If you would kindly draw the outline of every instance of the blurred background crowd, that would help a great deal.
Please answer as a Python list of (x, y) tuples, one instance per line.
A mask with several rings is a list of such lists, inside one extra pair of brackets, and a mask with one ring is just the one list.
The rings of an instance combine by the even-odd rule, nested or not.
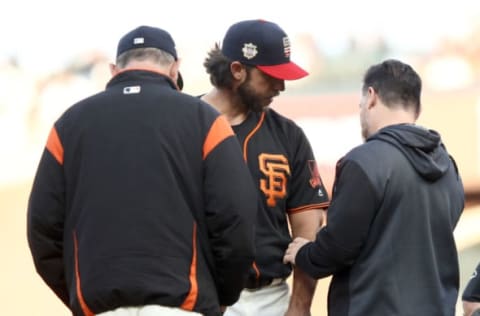
[[(0, 243), (3, 254), (0, 291), (4, 313), (10, 315), (68, 315), (67, 311), (35, 274), (26, 242), (25, 231), (26, 206), (31, 182), (49, 130), (58, 116), (76, 101), (103, 89), (110, 77), (108, 65), (113, 59), (118, 39), (126, 30), (143, 23), (165, 28), (174, 36), (182, 63), (181, 68), (185, 83), (184, 92), (196, 95), (206, 92), (210, 85), (202, 64), (208, 50), (221, 39), (228, 26), (239, 19), (264, 18), (278, 23), (290, 34), (292, 45), (292, 59), (310, 72), (310, 76), (299, 81), (287, 82), (285, 93), (275, 100), (272, 107), (292, 118), (304, 129), (312, 144), (323, 179), (331, 190), (335, 163), (346, 151), (361, 142), (357, 110), (362, 74), (368, 66), (387, 58), (397, 58), (412, 65), (422, 77), (424, 86), (423, 109), (419, 123), (439, 131), (458, 165), (466, 186), (467, 206), (456, 232), (462, 274), (461, 290), (480, 257), (480, 63), (480, 5), (470, 1), (446, 1), (432, 5), (415, 1), (340, 1), (314, 4), (309, 1), (282, 2), (245, 0), (231, 5), (223, 1), (177, 1), (171, 4), (142, 1), (105, 4), (92, 1), (74, 2), (49, 0), (41, 2), (25, 1), (12, 2), (2, 8), (3, 16), (0, 22), (0, 141), (3, 149), (0, 158)], [(319, 283), (315, 304), (316, 315), (324, 315), (327, 279)], [(33, 13), (27, 25), (25, 9)]]

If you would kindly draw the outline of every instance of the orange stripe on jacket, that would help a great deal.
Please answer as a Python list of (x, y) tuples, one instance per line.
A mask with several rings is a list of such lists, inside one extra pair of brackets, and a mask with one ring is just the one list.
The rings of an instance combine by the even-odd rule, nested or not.
[(213, 123), (208, 133), (204, 143), (203, 150), (203, 159), (205, 159), (215, 147), (228, 137), (235, 135), (231, 127), (227, 121), (223, 116), (218, 116), (216, 120)]
[(198, 225), (194, 224), (193, 233), (193, 253), (192, 260), (190, 268), (190, 273), (189, 278), (191, 286), (190, 290), (186, 298), (180, 308), (187, 310), (192, 311), (196, 303), (198, 295), (198, 287), (196, 271), (197, 269), (197, 251), (196, 242), (197, 226)]
[(52, 128), (49, 134), (46, 146), (47, 150), (52, 154), (59, 163), (59, 164), (63, 165), (64, 154), (64, 150), (57, 132), (54, 126)]
[(95, 315), (90, 309), (87, 305), (84, 299), (83, 294), (81, 289), (81, 285), (79, 269), (78, 248), (78, 243), (75, 231), (73, 232), (74, 246), (75, 270), (76, 286), (76, 290), (77, 298), (84, 314), (86, 316), (93, 316)]

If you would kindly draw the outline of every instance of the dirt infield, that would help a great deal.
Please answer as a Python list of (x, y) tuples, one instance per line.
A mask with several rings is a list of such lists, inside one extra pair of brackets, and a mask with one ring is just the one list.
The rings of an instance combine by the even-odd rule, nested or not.
[[(26, 237), (26, 206), (31, 183), (20, 183), (0, 188), (0, 196), (1, 210), (0, 221), (2, 226), (0, 230), (0, 247), (3, 253), (3, 259), (1, 263), (0, 280), (0, 295), (2, 303), (2, 315), (24, 316), (28, 315), (41, 316), (66, 316), (71, 314), (47, 287), (36, 273), (29, 252)], [(480, 220), (480, 207), (474, 206), (465, 211), (456, 230), (457, 243), (460, 250), (460, 262), (462, 274), (461, 285), (462, 289), (480, 257), (480, 231), (478, 227)], [(329, 279), (319, 280), (312, 310), (312, 316), (326, 316), (326, 298)], [(459, 309), (458, 315), (462, 315)]]

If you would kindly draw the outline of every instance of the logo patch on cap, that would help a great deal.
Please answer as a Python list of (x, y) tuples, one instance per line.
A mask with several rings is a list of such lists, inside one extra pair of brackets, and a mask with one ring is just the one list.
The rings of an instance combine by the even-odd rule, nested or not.
[(144, 44), (144, 38), (142, 37), (137, 37), (136, 39), (135, 37), (133, 41), (134, 45), (143, 44)]
[(252, 43), (245, 43), (243, 49), (242, 47), (243, 56), (248, 59), (251, 59), (255, 57), (258, 53), (257, 46)]
[(283, 39), (284, 53), (285, 57), (290, 58), (291, 50), (290, 45), (290, 41), (288, 37), (283, 37)]

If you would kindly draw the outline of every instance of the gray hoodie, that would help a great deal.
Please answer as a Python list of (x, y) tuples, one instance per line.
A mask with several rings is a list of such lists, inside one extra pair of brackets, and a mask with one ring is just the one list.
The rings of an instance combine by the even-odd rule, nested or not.
[(459, 285), (459, 269), (453, 232), (464, 206), (464, 195), (463, 186), (454, 161), (447, 152), (438, 133), (415, 125), (400, 124), (385, 127), (367, 139), (366, 143), (354, 148), (337, 163), (336, 176), (327, 224), (317, 235), (316, 240), (302, 248), (297, 255), (295, 264), (313, 277), (320, 278), (333, 275), (328, 300), (329, 316), (454, 315)]

